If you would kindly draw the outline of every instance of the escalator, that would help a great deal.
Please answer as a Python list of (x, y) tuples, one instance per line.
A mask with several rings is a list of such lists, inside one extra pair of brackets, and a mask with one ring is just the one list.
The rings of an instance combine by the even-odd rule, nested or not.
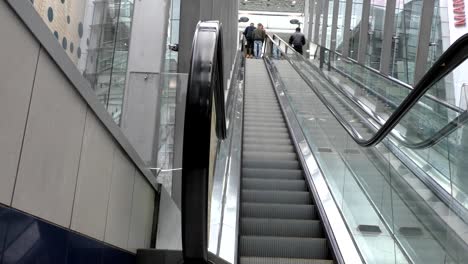
[(321, 222), (305, 180), (302, 169), (281, 110), (266, 70), (263, 61), (250, 59), (246, 61), (244, 125), (242, 175), (242, 189), (241, 198), (239, 256), (241, 264), (312, 263), (318, 264), (333, 263), (332, 257)]
[[(221, 26), (216, 22), (205, 22), (198, 25), (194, 39), (185, 113), (182, 180), (182, 251), (157, 250), (153, 252), (145, 252), (139, 263), (238, 263), (242, 264), (403, 263), (463, 263), (468, 257), (468, 226), (464, 218), (415, 175), (413, 169), (389, 145), (394, 141), (404, 141), (403, 147), (418, 149), (436, 145), (441, 139), (432, 136), (447, 136), (463, 125), (460, 120), (439, 126), (444, 131), (433, 135), (413, 136), (397, 132), (409, 127), (404, 118), (406, 113), (419, 115), (421, 108), (417, 101), (426, 99), (424, 95), (428, 88), (422, 85), (399, 103), (380, 124), (343, 93), (333, 89), (330, 79), (323, 75), (320, 68), (312, 67), (285, 45), (281, 48), (282, 56), (279, 60), (270, 57), (273, 41), (267, 42), (264, 60), (245, 59), (238, 53), (238, 67), (228, 90), (223, 88), (222, 47)], [(433, 85), (437, 78), (427, 79), (426, 85)], [(442, 72), (449, 73), (445, 67)]]

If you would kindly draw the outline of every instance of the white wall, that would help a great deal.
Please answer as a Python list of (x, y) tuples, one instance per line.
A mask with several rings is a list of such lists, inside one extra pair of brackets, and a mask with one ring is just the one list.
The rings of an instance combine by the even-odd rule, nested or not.
[[(466, 74), (468, 71), (468, 62), (465, 62), (456, 69), (453, 73), (453, 85), (455, 101), (455, 104), (465, 109), (467, 109), (466, 100), (461, 98), (461, 96), (467, 96), (467, 91), (462, 91), (463, 84), (468, 84), (468, 75)], [(448, 19), (449, 31), (449, 45), (453, 44), (455, 41), (468, 32), (468, 20), (466, 25), (457, 27), (455, 25), (455, 21), (453, 9), (453, 0), (440, 0), (441, 7), (446, 7), (444, 15), (447, 15)], [(468, 12), (467, 14), (468, 5), (468, 1), (465, 1), (465, 17), (468, 18)], [(444, 46), (445, 51), (449, 46)]]
[(2, 170), (0, 177), (0, 203), (34, 215), (61, 226), (109, 243), (121, 248), (133, 251), (137, 248), (149, 246), (155, 197), (155, 191), (125, 153), (51, 58), (4, 1), (0, 1), (0, 34), (9, 37), (1, 39), (0, 60), (0, 166)]
[(280, 13), (282, 14), (272, 13), (253, 13), (245, 11), (239, 11), (239, 17), (248, 17), (249, 21), (243, 23), (239, 22), (239, 29), (243, 31), (249, 24), (254, 22), (255, 26), (259, 23), (263, 24), (267, 32), (290, 33), (294, 32), (298, 25), (290, 23), (290, 20), (295, 19), (299, 20), (302, 24), (303, 30), (304, 33), (304, 14), (288, 14)]

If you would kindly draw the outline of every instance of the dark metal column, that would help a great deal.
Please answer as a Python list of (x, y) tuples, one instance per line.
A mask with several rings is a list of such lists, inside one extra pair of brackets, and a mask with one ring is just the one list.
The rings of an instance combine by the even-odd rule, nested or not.
[(387, 0), (385, 16), (384, 25), (384, 30), (382, 44), (381, 56), (380, 67), (380, 71), (385, 75), (389, 75), (390, 68), (390, 64), (392, 49), (394, 27), (396, 0)]
[(341, 54), (345, 57), (348, 57), (349, 55), (349, 48), (350, 28), (351, 23), (352, 7), (352, 0), (347, 0), (346, 2), (345, 19), (343, 33), (343, 54)]
[(357, 59), (358, 63), (365, 64), (367, 48), (367, 46), (369, 38), (369, 26), (370, 4), (370, 0), (364, 0), (363, 2), (360, 31)]
[(433, 17), (435, 0), (424, 0), (422, 8), (418, 41), (418, 46), (416, 54), (414, 81), (415, 85), (424, 75), (426, 71), (427, 67), (427, 60), (429, 52), (429, 46), (431, 33), (432, 19)]

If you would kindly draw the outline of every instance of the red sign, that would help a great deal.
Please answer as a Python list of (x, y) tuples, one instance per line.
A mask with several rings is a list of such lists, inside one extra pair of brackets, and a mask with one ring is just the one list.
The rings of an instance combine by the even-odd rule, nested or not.
[(466, 24), (465, 5), (465, 4), (464, 0), (453, 0), (453, 8), (454, 18), (455, 22), (454, 23), (456, 27), (458, 27), (465, 26)]

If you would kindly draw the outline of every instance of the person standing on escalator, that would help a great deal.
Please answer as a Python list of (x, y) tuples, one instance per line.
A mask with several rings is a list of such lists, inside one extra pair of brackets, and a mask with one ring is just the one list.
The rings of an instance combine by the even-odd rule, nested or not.
[(253, 56), (254, 41), (253, 37), (253, 33), (256, 28), (255, 29), (254, 23), (251, 23), (250, 26), (246, 27), (243, 33), (247, 42), (247, 48), (246, 57), (248, 58), (252, 58)]
[(303, 33), (301, 33), (301, 29), (298, 27), (297, 29), (296, 27), (296, 32), (290, 36), (289, 43), (298, 53), (303, 54), (303, 47), (306, 43), (305, 37)]
[(262, 53), (263, 43), (267, 37), (267, 35), (261, 23), (259, 23), (257, 27), (253, 32), (254, 44), (254, 54), (256, 59), (260, 59)]

